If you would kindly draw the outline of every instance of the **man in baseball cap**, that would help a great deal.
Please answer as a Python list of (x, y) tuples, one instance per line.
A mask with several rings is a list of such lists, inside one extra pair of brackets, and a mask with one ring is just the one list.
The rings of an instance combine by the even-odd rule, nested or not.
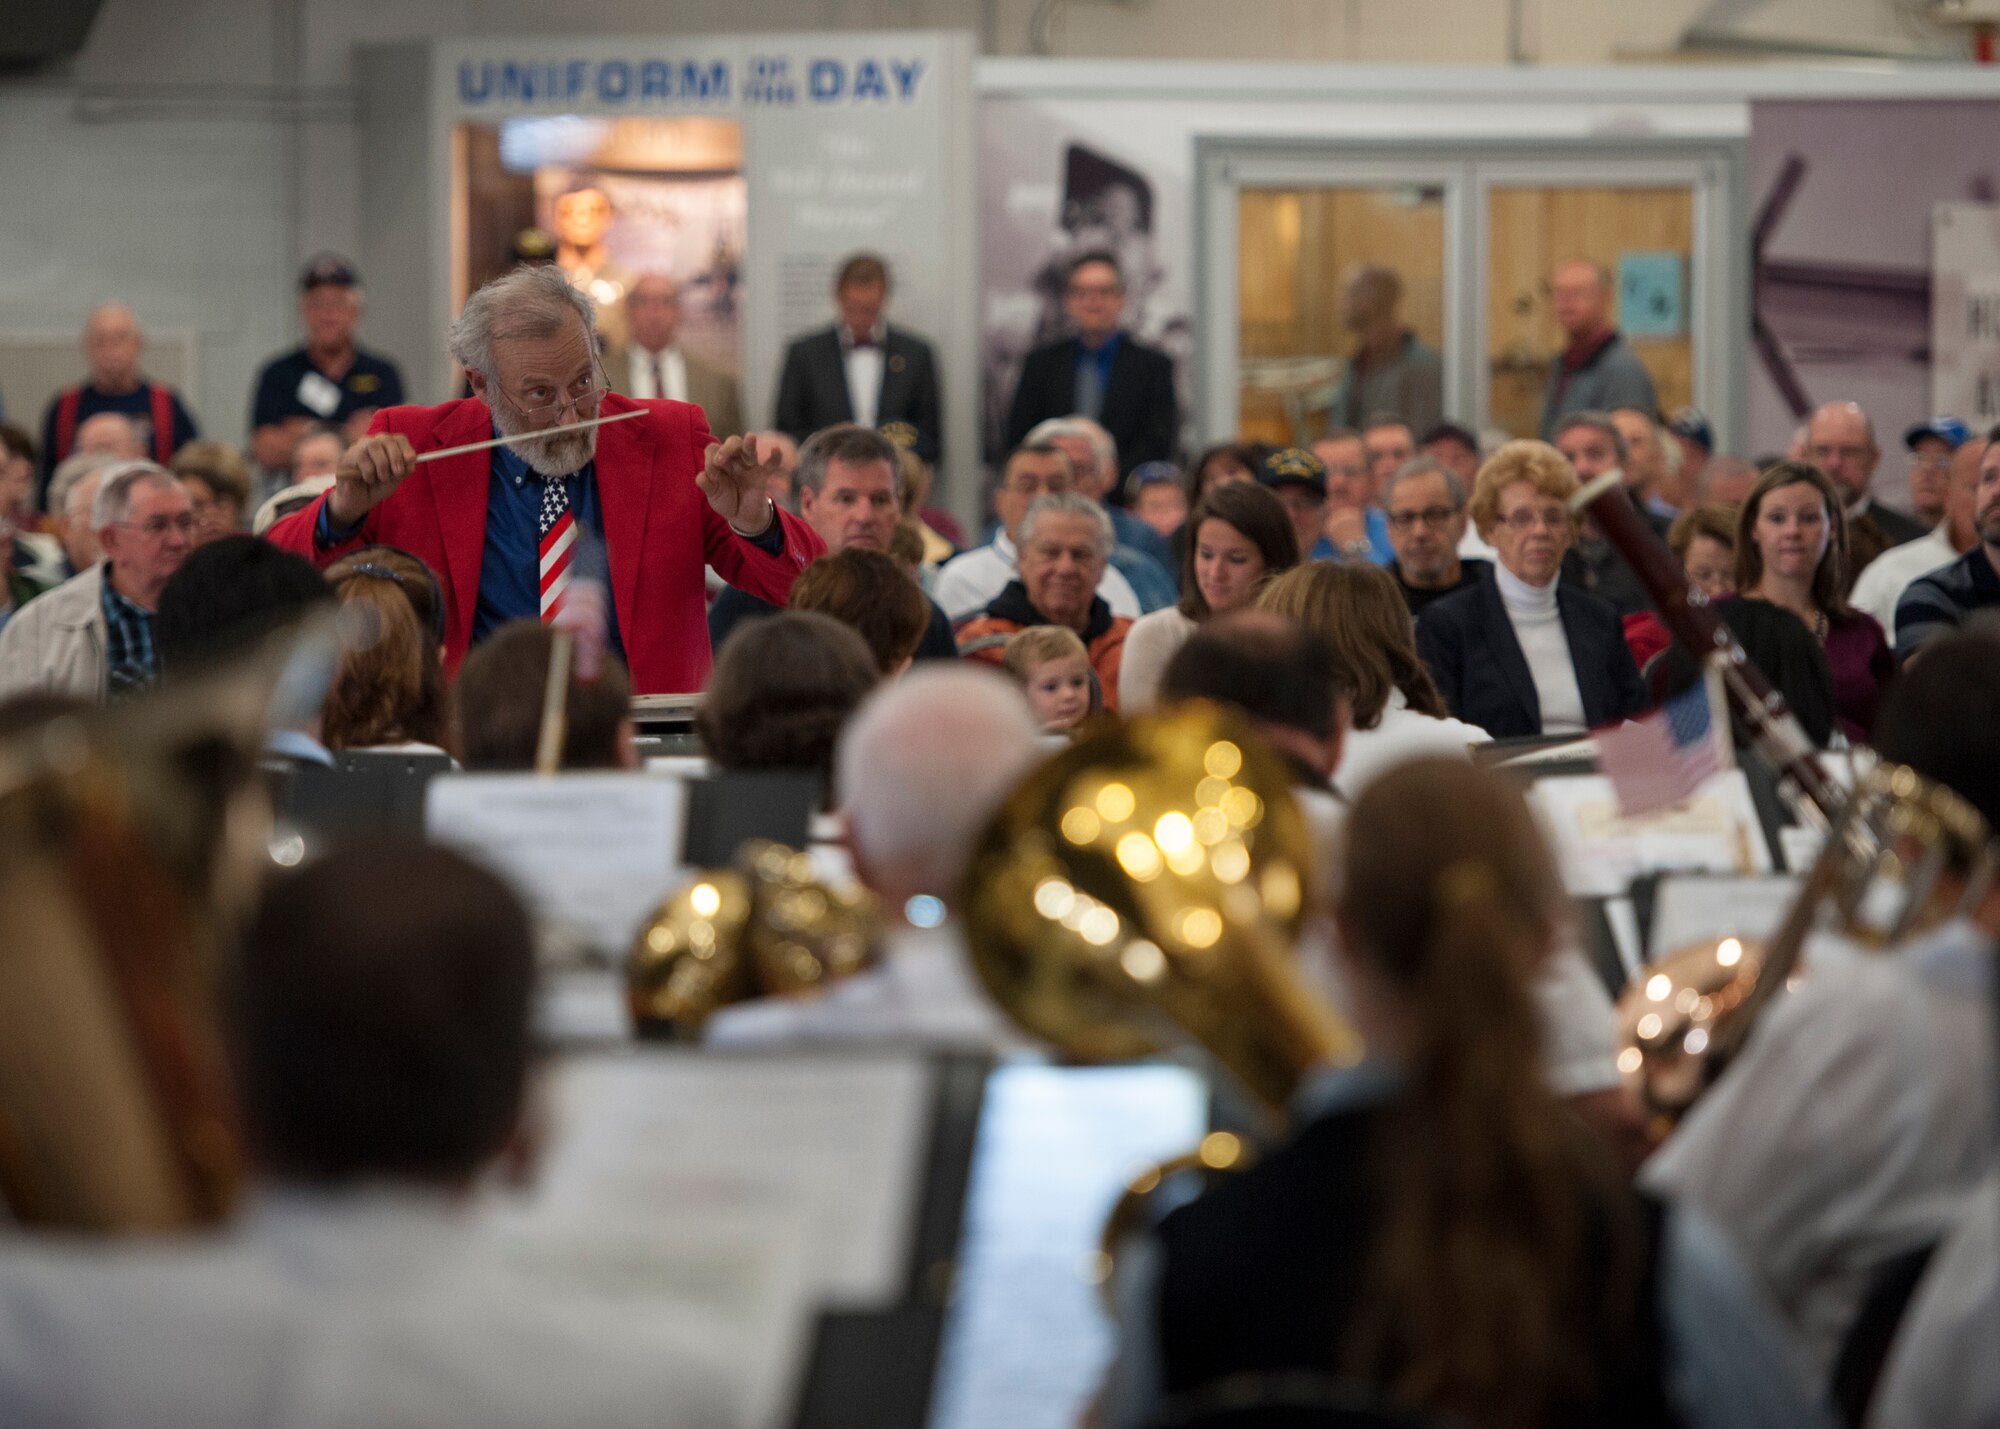
[(1301, 554), (1309, 552), (1323, 539), (1327, 492), (1326, 466), (1312, 451), (1296, 447), (1286, 447), (1270, 453), (1259, 466), (1257, 480), (1277, 496), (1291, 518)]
[(1952, 454), (1968, 440), (1971, 434), (1967, 425), (1955, 416), (1939, 415), (1911, 427), (1905, 432), (1905, 446), (1912, 454), (1909, 483), (1911, 513), (1927, 526), (1935, 527), (1944, 515)]
[(260, 371), (253, 400), (252, 449), (255, 461), (273, 479), (290, 471), (293, 450), (301, 434), (316, 421), (340, 425), (350, 441), (364, 433), (376, 408), (403, 404), (405, 394), (399, 370), (391, 359), (360, 349), (354, 336), (364, 306), (359, 277), (351, 262), (339, 254), (323, 252), (311, 257), (300, 275), (300, 316), (308, 338), (302, 346), (271, 358)]

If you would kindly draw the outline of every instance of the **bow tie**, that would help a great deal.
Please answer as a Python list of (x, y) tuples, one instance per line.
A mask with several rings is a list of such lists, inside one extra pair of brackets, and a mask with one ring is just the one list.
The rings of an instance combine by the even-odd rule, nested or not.
[(849, 343), (850, 350), (858, 350), (879, 348), (883, 345), (871, 335), (857, 338), (850, 336)]

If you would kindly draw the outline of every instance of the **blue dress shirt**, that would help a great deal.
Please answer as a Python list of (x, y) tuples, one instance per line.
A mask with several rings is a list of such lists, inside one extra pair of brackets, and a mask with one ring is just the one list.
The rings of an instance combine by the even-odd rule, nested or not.
[[(1385, 567), (1393, 563), (1396, 555), (1389, 541), (1387, 515), (1379, 508), (1371, 505), (1365, 509), (1364, 520), (1370, 547), (1367, 558), (1370, 563)], [(1342, 556), (1328, 537), (1323, 536), (1305, 556), (1311, 560), (1337, 560)]]

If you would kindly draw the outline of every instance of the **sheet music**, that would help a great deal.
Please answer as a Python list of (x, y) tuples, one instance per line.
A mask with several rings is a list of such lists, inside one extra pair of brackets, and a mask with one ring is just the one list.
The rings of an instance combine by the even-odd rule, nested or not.
[(430, 782), (425, 811), (427, 834), (488, 864), (520, 890), (540, 924), (545, 946), (563, 950), (557, 961), (591, 960), (621, 964), (634, 935), (653, 909), (680, 881), (687, 790), (678, 779), (609, 772), (542, 777), (530, 774), (448, 775)]
[(1530, 787), (1529, 797), (1555, 847), (1568, 891), (1579, 897), (1607, 897), (1624, 894), (1633, 878), (1645, 871), (1687, 869), (1731, 873), (1769, 872), (1773, 862), (1742, 770), (1728, 769), (1710, 777), (1690, 800), (1639, 818), (1622, 818), (1612, 782), (1604, 776), (1557, 776), (1540, 780)]
[(1660, 879), (1655, 891), (1649, 947), (1654, 958), (1703, 940), (1732, 935), (1760, 941), (1776, 931), (1796, 895), (1801, 880), (1781, 873), (1756, 876), (1674, 877)]
[(815, 1316), (823, 1307), (874, 1308), (896, 1303), (906, 1287), (929, 1140), (935, 1073), (921, 1056), (739, 1057), (658, 1047), (562, 1057), (551, 1066), (542, 1092), (554, 1134), (533, 1192), (495, 1218), (493, 1228), (511, 1265), (559, 1294), (620, 1305), (637, 1321), (695, 1319), (721, 1326), (745, 1378), (745, 1429), (768, 1429), (789, 1419)]

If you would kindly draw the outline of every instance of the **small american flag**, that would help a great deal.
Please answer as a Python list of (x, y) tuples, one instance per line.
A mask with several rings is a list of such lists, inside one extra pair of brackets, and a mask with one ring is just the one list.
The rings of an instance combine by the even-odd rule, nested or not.
[(1732, 764), (1718, 673), (1712, 670), (1643, 718), (1592, 732), (1603, 772), (1609, 777), (1619, 798), (1621, 814), (1630, 818), (1689, 799), (1705, 780)]

